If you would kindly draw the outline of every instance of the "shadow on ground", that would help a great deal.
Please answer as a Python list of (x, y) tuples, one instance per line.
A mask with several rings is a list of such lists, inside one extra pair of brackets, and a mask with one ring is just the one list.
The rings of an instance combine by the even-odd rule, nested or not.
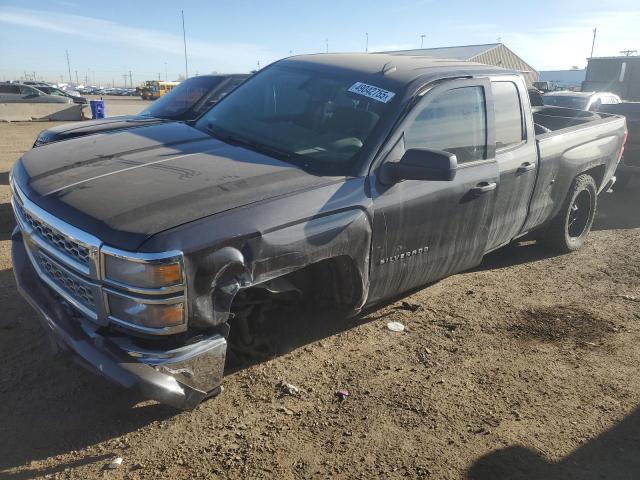
[(15, 226), (15, 220), (12, 208), (10, 203), (0, 203), (0, 241), (9, 239), (13, 230)]
[(580, 447), (559, 462), (547, 462), (539, 453), (521, 446), (515, 446), (495, 451), (479, 459), (467, 472), (467, 478), (471, 480), (589, 480), (602, 479), (619, 480), (640, 478), (640, 407), (630, 414), (622, 421), (609, 430)]
[(599, 196), (598, 213), (594, 222), (593, 230), (629, 229), (640, 228), (640, 176), (636, 175), (624, 189), (616, 190), (614, 185), (614, 192), (610, 194), (604, 193)]
[(8, 181), (9, 176), (9, 172), (0, 172), (0, 185), (8, 185), (9, 183), (9, 179)]

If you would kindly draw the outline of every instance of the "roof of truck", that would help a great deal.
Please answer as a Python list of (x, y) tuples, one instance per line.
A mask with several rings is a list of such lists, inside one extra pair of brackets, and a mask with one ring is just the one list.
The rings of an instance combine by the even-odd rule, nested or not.
[(493, 74), (518, 73), (503, 68), (477, 63), (453, 59), (437, 58), (420, 55), (400, 55), (384, 53), (337, 53), (335, 54), (321, 54), (301, 55), (287, 58), (281, 62), (303, 62), (330, 68), (339, 68), (368, 75), (379, 74), (390, 80), (394, 80), (400, 83), (408, 83), (420, 77), (434, 77), (434, 78), (480, 74)]

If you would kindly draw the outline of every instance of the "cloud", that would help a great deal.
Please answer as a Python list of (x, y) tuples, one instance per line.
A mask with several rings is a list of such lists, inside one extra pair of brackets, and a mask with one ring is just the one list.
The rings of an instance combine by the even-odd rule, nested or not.
[[(178, 55), (183, 55), (183, 36), (150, 29), (131, 27), (115, 22), (87, 16), (0, 7), (0, 22), (46, 31), (73, 36), (79, 39), (120, 44), (131, 50), (141, 50)], [(218, 70), (236, 70), (253, 68), (258, 59), (265, 65), (282, 56), (264, 47), (250, 43), (232, 42), (211, 42), (187, 37), (187, 50), (190, 58), (214, 61)]]

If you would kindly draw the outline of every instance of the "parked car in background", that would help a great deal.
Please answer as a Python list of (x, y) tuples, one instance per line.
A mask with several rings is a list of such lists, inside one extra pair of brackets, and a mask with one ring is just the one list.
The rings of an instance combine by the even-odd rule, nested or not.
[[(571, 252), (582, 246), (591, 228), (600, 193), (610, 188), (625, 136), (625, 118), (551, 107), (530, 107), (524, 78), (519, 72), (463, 61), (379, 54), (321, 54), (286, 58), (263, 68), (192, 123), (170, 122), (51, 144), (29, 151), (15, 163), (11, 173), (12, 203), (18, 225), (12, 236), (12, 257), (17, 287), (43, 318), (43, 325), (59, 347), (79, 357), (80, 363), (114, 381), (174, 407), (190, 408), (221, 391), (229, 331), (240, 332), (243, 351), (270, 351), (264, 332), (288, 334), (263, 319), (273, 305), (299, 302), (312, 309), (329, 308), (349, 316), (447, 276), (478, 266), (485, 254), (532, 232), (556, 252)], [(545, 126), (546, 133), (536, 136), (535, 125)], [(177, 105), (184, 109), (186, 98), (181, 96)]]
[(597, 111), (600, 105), (618, 104), (622, 102), (619, 96), (609, 92), (584, 92), (556, 91), (543, 94), (543, 100), (545, 105), (550, 106), (569, 108), (588, 111)]
[(599, 107), (598, 112), (610, 113), (626, 117), (628, 134), (627, 141), (622, 158), (616, 172), (617, 181), (614, 189), (624, 189), (634, 176), (640, 176), (640, 102), (625, 102), (618, 104), (604, 104)]
[(60, 96), (70, 98), (75, 103), (83, 104), (87, 104), (88, 102), (86, 98), (79, 96), (74, 96), (67, 92), (55, 87), (44, 84), (37, 84), (33, 87), (49, 95)]
[(543, 106), (544, 104), (543, 95), (541, 91), (534, 87), (529, 87), (528, 89), (528, 93), (530, 101), (530, 103), (532, 107)]
[(15, 83), (0, 83), (0, 103), (73, 103), (73, 100), (69, 96), (53, 95), (47, 94), (30, 85)]
[(558, 89), (554, 82), (550, 81), (536, 81), (538, 82), (533, 82), (532, 86), (540, 91), (544, 93), (554, 91)]
[(169, 121), (186, 121), (195, 119), (247, 78), (249, 74), (228, 74), (226, 75), (206, 75), (193, 77), (184, 81), (161, 98), (150, 104), (147, 108), (137, 115), (112, 117), (105, 119), (71, 123), (51, 128), (41, 132), (34, 143), (34, 147), (57, 141), (93, 134), (125, 129)]

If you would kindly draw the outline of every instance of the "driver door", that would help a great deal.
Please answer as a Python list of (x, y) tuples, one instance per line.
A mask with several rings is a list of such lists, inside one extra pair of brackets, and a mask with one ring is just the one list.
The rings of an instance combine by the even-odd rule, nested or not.
[(490, 84), (487, 79), (450, 80), (429, 90), (412, 110), (392, 137), (389, 150), (383, 153), (383, 163), (398, 161), (407, 149), (418, 148), (442, 150), (456, 154), (458, 162), (455, 178), (450, 181), (406, 180), (383, 186), (378, 174), (371, 174), (374, 213), (371, 260), (369, 301), (373, 303), (479, 264), (485, 251), (494, 208), (499, 173), (494, 153), (493, 122)]

